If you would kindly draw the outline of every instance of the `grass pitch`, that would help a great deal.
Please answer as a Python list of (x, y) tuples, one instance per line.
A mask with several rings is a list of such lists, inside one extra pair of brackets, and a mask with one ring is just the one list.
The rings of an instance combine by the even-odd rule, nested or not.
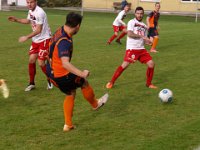
[[(17, 42), (19, 36), (24, 35), (32, 31), (29, 26), (8, 22), (6, 17), (13, 15), (23, 18), (27, 15), (27, 11), (12, 11), (8, 12), (0, 12), (0, 42), (0, 78), (6, 78), (11, 93), (9, 99), (4, 99), (0, 96), (0, 149), (13, 150), (38, 150), (42, 149), (51, 150), (62, 150), (66, 149), (75, 150), (116, 150), (120, 149), (125, 150), (191, 150), (200, 146), (200, 97), (199, 99), (200, 76), (199, 66), (200, 44), (199, 39), (200, 27), (199, 23), (195, 23), (193, 17), (161, 16), (160, 21), (160, 39), (158, 47), (159, 53), (151, 54), (156, 64), (155, 73), (153, 83), (160, 88), (156, 90), (145, 88), (145, 78), (146, 66), (138, 62), (128, 68), (120, 77), (117, 81), (115, 87), (109, 91), (105, 90), (105, 84), (110, 80), (112, 75), (115, 70), (122, 62), (125, 51), (125, 37), (122, 41), (123, 45), (118, 45), (114, 42), (109, 46), (105, 43), (113, 33), (112, 24), (116, 14), (102, 13), (85, 13), (80, 32), (74, 36), (74, 51), (72, 61), (74, 65), (81, 69), (87, 69), (91, 71), (91, 75), (88, 79), (90, 83), (94, 88), (97, 97), (102, 96), (106, 92), (109, 92), (110, 98), (108, 102), (103, 108), (96, 112), (92, 111), (89, 105), (82, 97), (80, 90), (78, 90), (75, 104), (73, 122), (78, 128), (68, 133), (63, 133), (62, 130), (64, 124), (63, 111), (62, 107), (64, 96), (56, 87), (50, 91), (46, 91), (46, 80), (41, 70), (37, 67), (36, 84), (36, 89), (30, 92), (23, 92), (28, 83), (28, 51), (31, 41), (22, 44)], [(60, 26), (64, 24), (65, 20), (66, 11), (47, 10), (47, 14), (52, 33)], [(172, 90), (174, 94), (174, 101), (170, 104), (163, 104), (159, 101), (158, 96), (159, 91), (164, 88), (168, 88)], [(134, 16), (130, 13), (127, 17), (126, 22)]]

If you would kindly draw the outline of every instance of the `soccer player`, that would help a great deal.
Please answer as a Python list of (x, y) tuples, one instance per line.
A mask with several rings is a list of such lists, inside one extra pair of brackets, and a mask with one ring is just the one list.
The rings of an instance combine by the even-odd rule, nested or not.
[(128, 6), (128, 4), (127, 0), (122, 0), (121, 4), (122, 8), (122, 11), (127, 4)]
[(120, 44), (122, 44), (120, 40), (122, 38), (127, 34), (126, 25), (127, 24), (123, 21), (127, 14), (130, 9), (128, 5), (125, 5), (122, 11), (121, 12), (120, 11), (118, 15), (115, 19), (113, 23), (114, 34), (113, 34), (107, 42), (107, 44), (111, 44), (112, 41), (117, 37), (119, 32), (122, 31), (122, 32), (118, 38), (117, 38), (116, 42)]
[(0, 79), (0, 89), (2, 93), (4, 98), (8, 98), (9, 96), (9, 90), (6, 83), (4, 79)]
[(151, 42), (149, 38), (146, 37), (147, 27), (142, 21), (144, 13), (144, 9), (141, 7), (137, 7), (135, 11), (135, 18), (133, 19), (128, 22), (127, 35), (126, 52), (125, 54), (123, 63), (118, 67), (113, 76), (111, 80), (111, 81), (106, 84), (106, 88), (110, 89), (111, 88), (112, 88), (114, 84), (117, 79), (121, 74), (129, 65), (130, 63), (134, 63), (137, 59), (138, 60), (142, 63), (144, 63), (147, 65), (146, 78), (146, 86), (153, 89), (157, 88), (156, 86), (152, 84), (152, 82), (154, 71), (154, 63), (151, 56), (150, 55), (146, 50), (144, 46), (144, 44), (152, 45), (151, 44)]
[(49, 60), (47, 64), (47, 72), (49, 73), (53, 83), (65, 94), (66, 94), (63, 105), (64, 111), (65, 124), (63, 130), (64, 131), (69, 131), (74, 128), (72, 121), (73, 110), (74, 106), (74, 102), (76, 94), (76, 89), (80, 87), (83, 95), (85, 99), (89, 102), (93, 109), (93, 110), (97, 110), (98, 109), (106, 103), (108, 99), (108, 94), (106, 94), (99, 99), (97, 100), (93, 91), (93, 89), (90, 85), (86, 79), (89, 75), (89, 71), (87, 70), (81, 70), (76, 67), (70, 62), (72, 57), (73, 49), (73, 43), (72, 36), (74, 36), (79, 30), (82, 20), (82, 16), (73, 12), (71, 12), (66, 16), (66, 20), (65, 25), (61, 27), (56, 31), (51, 39), (50, 43), (50, 47)]
[(157, 53), (155, 52), (157, 52), (156, 47), (158, 43), (159, 37), (158, 30), (160, 29), (158, 23), (158, 22), (160, 15), (159, 11), (160, 9), (160, 4), (161, 3), (157, 2), (155, 4), (155, 10), (149, 13), (146, 19), (147, 26), (149, 31), (148, 36), (153, 43), (151, 48), (150, 51), (151, 52)]
[[(8, 21), (15, 22), (23, 24), (31, 24), (32, 28), (32, 32), (30, 34), (23, 36), (20, 37), (18, 41), (20, 42), (24, 42), (31, 38), (32, 38), (32, 43), (29, 52), (29, 80), (29, 84), (25, 89), (25, 91), (30, 91), (35, 88), (35, 84), (36, 66), (36, 60), (38, 60), (38, 63), (41, 68), (41, 69), (46, 76), (46, 66), (45, 61), (48, 54), (49, 43), (51, 36), (50, 28), (49, 27), (46, 14), (42, 8), (38, 6), (37, 5), (37, 0), (26, 0), (28, 9), (29, 9), (27, 18), (23, 19), (17, 18), (13, 16), (8, 17)], [(48, 84), (47, 89), (52, 89), (53, 85), (52, 85), (47, 77)]]

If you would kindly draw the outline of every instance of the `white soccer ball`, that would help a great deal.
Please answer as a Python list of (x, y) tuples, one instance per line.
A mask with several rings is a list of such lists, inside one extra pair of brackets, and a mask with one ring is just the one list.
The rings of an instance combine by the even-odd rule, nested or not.
[(171, 102), (173, 98), (173, 94), (171, 90), (167, 89), (162, 89), (159, 93), (158, 97), (160, 98), (161, 102), (168, 103), (166, 102)]

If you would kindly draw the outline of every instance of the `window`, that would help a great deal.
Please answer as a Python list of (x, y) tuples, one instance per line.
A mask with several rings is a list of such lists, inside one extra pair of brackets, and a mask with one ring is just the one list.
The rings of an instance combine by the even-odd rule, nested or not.
[(199, 1), (200, 3), (200, 0), (180, 0), (183, 2), (195, 2)]
[(139, 1), (150, 2), (160, 2), (162, 0), (141, 0)]

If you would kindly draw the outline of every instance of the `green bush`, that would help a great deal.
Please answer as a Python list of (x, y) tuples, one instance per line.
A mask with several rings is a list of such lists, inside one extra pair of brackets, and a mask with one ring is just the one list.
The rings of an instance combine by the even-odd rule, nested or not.
[[(49, 7), (80, 7), (81, 5), (81, 0), (48, 0), (47, 5)], [(42, 0), (40, 1), (44, 1), (46, 0)]]
[(46, 0), (37, 0), (37, 3), (38, 5), (44, 7), (42, 6), (46, 6), (47, 3)]

